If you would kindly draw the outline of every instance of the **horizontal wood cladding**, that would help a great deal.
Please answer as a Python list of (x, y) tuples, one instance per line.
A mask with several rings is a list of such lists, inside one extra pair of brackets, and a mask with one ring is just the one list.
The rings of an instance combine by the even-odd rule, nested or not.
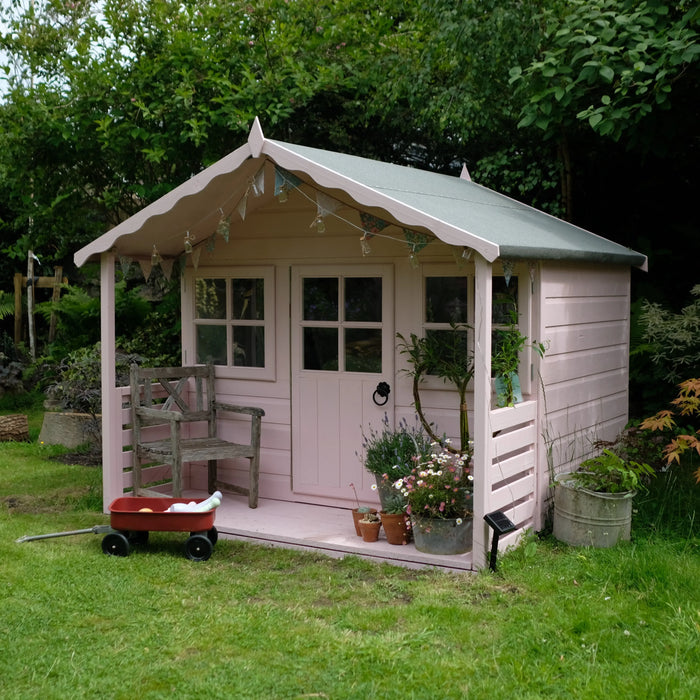
[(614, 440), (626, 424), (628, 415), (630, 279), (629, 269), (621, 267), (561, 264), (542, 266), (540, 328), (549, 346), (540, 367), (546, 413), (541, 428), (550, 467), (556, 472), (577, 467), (581, 460), (601, 450), (594, 444), (600, 440)]
[(547, 358), (551, 358), (557, 355), (572, 352), (582, 351), (613, 346), (627, 346), (627, 337), (626, 326), (618, 321), (604, 321), (602, 322), (572, 324), (565, 326), (547, 328), (546, 337), (548, 342), (546, 354)]
[(558, 355), (550, 358), (543, 366), (541, 370), (542, 378), (546, 385), (552, 385), (559, 382), (588, 377), (597, 374), (618, 370), (627, 370), (629, 355), (627, 345), (623, 346), (611, 346)]
[(611, 321), (624, 322), (629, 318), (629, 301), (627, 297), (608, 296), (604, 297), (549, 298), (545, 300), (544, 307), (542, 311), (544, 320), (547, 328), (553, 328), (559, 326), (570, 326), (582, 324), (591, 324)]

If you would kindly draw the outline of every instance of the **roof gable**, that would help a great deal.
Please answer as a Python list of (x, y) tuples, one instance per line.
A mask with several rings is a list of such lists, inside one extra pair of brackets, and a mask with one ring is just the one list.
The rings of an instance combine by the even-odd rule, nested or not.
[(319, 189), (336, 189), (347, 193), (359, 206), (383, 208), (404, 226), (425, 228), (447, 244), (475, 249), (489, 261), (500, 258), (573, 260), (613, 263), (646, 267), (646, 256), (465, 179), (345, 154), (266, 139), (256, 118), (247, 143), (76, 252), (75, 263), (80, 266), (89, 259), (114, 247), (127, 255), (147, 254), (153, 244), (164, 247), (164, 238), (176, 230), (180, 242), (185, 230), (198, 226), (214, 230), (222, 212), (231, 213), (236, 197), (241, 198), (250, 179), (261, 166), (259, 159), (265, 158), (287, 170), (311, 179)]

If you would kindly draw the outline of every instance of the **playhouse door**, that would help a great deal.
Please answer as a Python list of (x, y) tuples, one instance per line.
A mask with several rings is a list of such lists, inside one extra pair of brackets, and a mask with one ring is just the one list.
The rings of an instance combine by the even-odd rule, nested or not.
[(292, 403), (292, 472), (294, 493), (325, 499), (352, 499), (353, 495), (349, 484), (354, 484), (360, 498), (377, 500), (370, 488), (373, 481), (364, 470), (359, 456), (362, 450), (362, 429), (372, 425), (380, 428), (384, 414), (393, 415), (394, 341), (393, 272), (392, 265), (363, 265), (359, 266), (300, 267), (292, 269), (291, 342)]

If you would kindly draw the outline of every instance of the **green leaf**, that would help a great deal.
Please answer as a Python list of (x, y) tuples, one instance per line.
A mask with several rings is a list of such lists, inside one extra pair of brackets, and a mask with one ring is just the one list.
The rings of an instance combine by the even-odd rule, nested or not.
[(614, 78), (615, 74), (613, 69), (606, 65), (600, 66), (599, 73), (602, 78), (611, 83)]

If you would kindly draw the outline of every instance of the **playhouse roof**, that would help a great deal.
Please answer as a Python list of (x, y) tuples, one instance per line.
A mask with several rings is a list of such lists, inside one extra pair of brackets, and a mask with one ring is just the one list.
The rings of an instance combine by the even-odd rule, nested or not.
[(120, 256), (149, 257), (155, 243), (161, 255), (176, 257), (183, 252), (184, 232), (189, 231), (200, 240), (214, 231), (222, 213), (230, 214), (233, 206), (244, 196), (251, 180), (268, 160), (314, 187), (351, 206), (381, 212), (399, 225), (429, 232), (448, 244), (474, 249), (491, 262), (498, 258), (571, 260), (631, 265), (646, 268), (646, 256), (500, 194), (466, 179), (334, 152), (265, 139), (257, 117), (245, 144), (79, 250), (74, 257), (78, 266), (113, 248)]

